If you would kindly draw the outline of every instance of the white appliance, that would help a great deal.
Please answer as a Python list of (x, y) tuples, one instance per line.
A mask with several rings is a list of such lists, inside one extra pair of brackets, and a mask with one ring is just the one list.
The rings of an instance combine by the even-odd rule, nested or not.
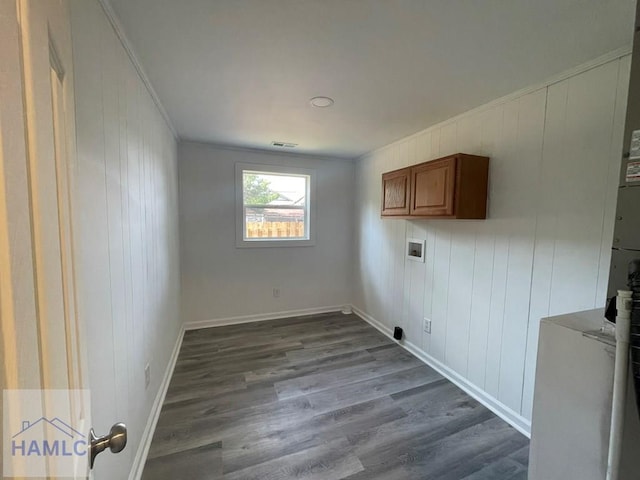
[[(532, 423), (532, 434), (529, 464), (529, 480), (604, 480), (606, 476), (611, 416), (615, 353), (615, 338), (599, 333), (603, 323), (603, 310), (592, 310), (542, 319), (540, 331)], [(620, 480), (640, 480), (640, 424), (630, 375), (624, 428), (622, 456), (620, 471)]]

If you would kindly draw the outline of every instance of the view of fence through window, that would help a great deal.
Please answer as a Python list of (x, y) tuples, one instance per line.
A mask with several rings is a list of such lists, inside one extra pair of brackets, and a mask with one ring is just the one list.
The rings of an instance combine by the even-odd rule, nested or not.
[(244, 239), (308, 239), (307, 218), (307, 194), (309, 177), (305, 175), (293, 175), (244, 170), (243, 177)]

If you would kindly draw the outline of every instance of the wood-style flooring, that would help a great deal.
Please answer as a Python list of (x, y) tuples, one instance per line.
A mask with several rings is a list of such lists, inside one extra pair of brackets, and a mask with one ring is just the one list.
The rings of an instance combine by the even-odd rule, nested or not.
[(143, 476), (143, 480), (278, 480), (293, 479), (316, 480), (422, 480), (526, 480), (528, 440), (468, 395), (358, 317), (336, 313), (187, 331), (154, 435)]

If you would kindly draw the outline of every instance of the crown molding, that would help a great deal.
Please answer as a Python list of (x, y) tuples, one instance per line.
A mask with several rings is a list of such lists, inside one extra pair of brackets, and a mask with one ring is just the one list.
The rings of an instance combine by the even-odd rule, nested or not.
[(107, 18), (138, 74), (153, 100), (156, 106), (163, 117), (168, 127), (176, 140), (181, 140), (167, 112), (161, 102), (153, 86), (134, 51), (132, 46), (125, 33), (121, 23), (112, 6), (109, 0), (98, 0)]

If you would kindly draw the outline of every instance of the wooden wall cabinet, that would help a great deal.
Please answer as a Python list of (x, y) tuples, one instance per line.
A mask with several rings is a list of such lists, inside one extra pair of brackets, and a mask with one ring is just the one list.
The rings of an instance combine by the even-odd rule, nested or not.
[(383, 174), (382, 179), (382, 216), (406, 216), (410, 214), (410, 180), (411, 168), (409, 167)]
[(385, 217), (416, 218), (486, 219), (489, 158), (460, 153), (383, 174), (382, 178), (383, 200), (381, 216)]

